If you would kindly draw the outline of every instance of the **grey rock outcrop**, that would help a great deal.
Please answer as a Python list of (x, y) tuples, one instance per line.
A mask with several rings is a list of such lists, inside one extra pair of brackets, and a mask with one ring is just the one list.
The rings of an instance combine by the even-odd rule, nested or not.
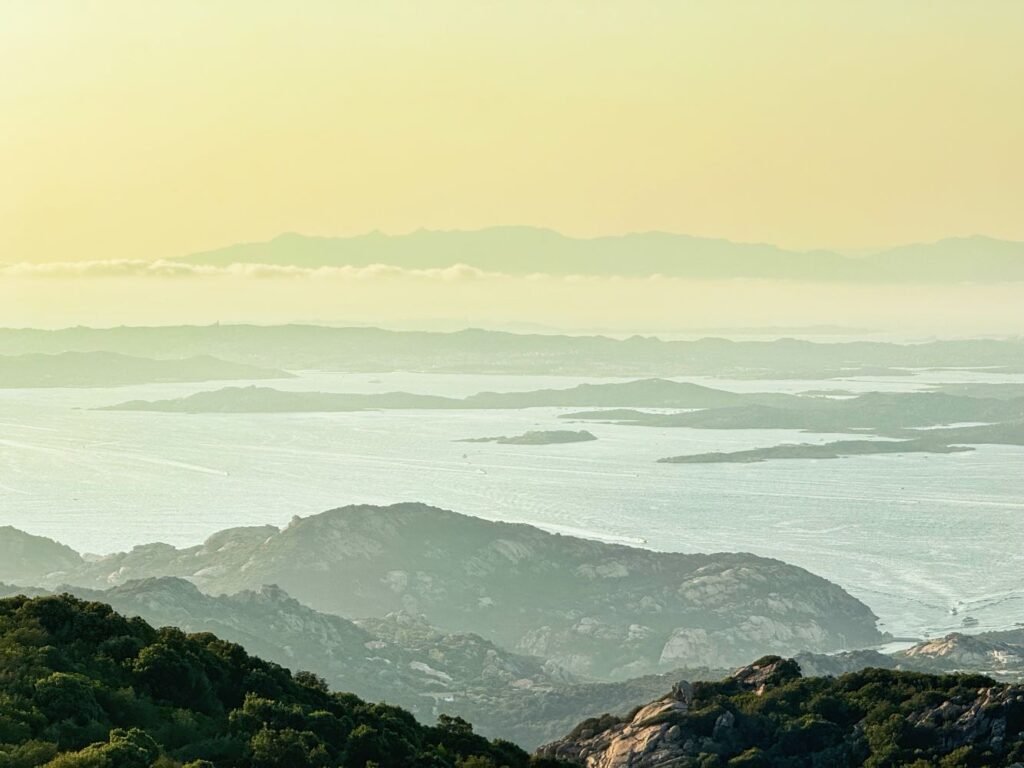
[(930, 677), (876, 669), (830, 681), (802, 679), (795, 661), (769, 657), (741, 669), (719, 683), (703, 683), (692, 687), (677, 685), (671, 693), (622, 717), (607, 715), (586, 720), (564, 738), (538, 748), (537, 755), (588, 768), (699, 768), (703, 766), (776, 765), (841, 766), (849, 768), (866, 764), (1007, 766), (1020, 765), (1013, 760), (1024, 753), (1024, 686), (996, 685), (980, 676)]

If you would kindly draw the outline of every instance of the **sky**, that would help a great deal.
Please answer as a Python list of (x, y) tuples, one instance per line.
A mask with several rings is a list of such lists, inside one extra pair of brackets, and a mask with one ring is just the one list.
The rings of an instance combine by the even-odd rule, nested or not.
[(527, 224), (582, 236), (660, 230), (803, 248), (867, 248), (977, 233), (1024, 240), (1024, 98), (1024, 3), (1014, 0), (797, 1), (575, 0), (416, 0), (267, 2), (258, 0), (5, 0), (0, 7), (0, 168), (0, 260), (7, 262), (110, 258), (165, 258), (291, 231), (328, 235)]
[[(534, 224), (581, 237), (658, 230), (807, 249), (861, 250), (975, 233), (1024, 241), (1024, 98), (1024, 3), (1017, 0), (777, 0), (768, 3), (731, 0), (429, 0), (277, 0), (2, 0), (0, 12), (0, 264), (173, 259), (189, 253), (294, 232), (320, 236)], [(91, 286), (86, 279), (39, 282), (0, 277), (1, 323), (96, 321), (116, 313), (108, 294), (119, 284), (122, 306), (138, 303), (135, 319), (151, 315), (167, 296), (197, 303), (163, 280), (144, 282), (147, 299), (126, 295), (128, 282)], [(467, 315), (515, 305), (502, 316), (524, 318), (537, 286), (501, 284), (480, 309), (462, 294), (453, 311)], [(227, 298), (199, 312), (250, 318), (243, 307), (266, 305), (265, 289), (236, 278)], [(436, 284), (411, 275), (405, 291), (420, 317), (446, 309)], [(373, 315), (326, 307), (334, 322)], [(282, 317), (320, 311), (299, 299)], [(394, 281), (375, 286), (377, 303), (393, 296)], [(359, 296), (343, 294), (354, 308), (372, 285), (363, 280)], [(624, 317), (644, 315), (644, 306), (618, 307)], [(784, 313), (767, 311), (759, 322), (782, 322)], [(607, 284), (591, 301), (616, 295)], [(691, 322), (712, 324), (711, 309)]]

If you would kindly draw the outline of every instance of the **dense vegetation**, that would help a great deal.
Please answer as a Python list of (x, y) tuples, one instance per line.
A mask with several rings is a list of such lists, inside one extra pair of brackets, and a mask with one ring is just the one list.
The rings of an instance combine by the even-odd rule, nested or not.
[(36, 598), (17, 597), (0, 600), (0, 768), (171, 768), (178, 765), (253, 768), (293, 768), (341, 766), (391, 768), (524, 768), (532, 763), (526, 753), (511, 743), (483, 739), (463, 719), (442, 717), (434, 728), (421, 725), (406, 711), (383, 704), (369, 704), (350, 694), (330, 692), (321, 679), (309, 673), (292, 674), (283, 668), (248, 655), (241, 647), (208, 634), (187, 635), (173, 628), (155, 629), (139, 619), (123, 618), (106, 605), (62, 595)]
[[(683, 696), (676, 693), (622, 718), (607, 715), (582, 722), (567, 738), (541, 750), (546, 754), (570, 757), (582, 754), (628, 753), (630, 745), (641, 744), (634, 766), (672, 765), (681, 768), (964, 768), (1015, 765), (1024, 759), (1024, 687), (999, 685), (981, 675), (933, 675), (870, 668), (836, 678), (803, 678), (796, 662), (769, 656), (722, 682), (695, 682)], [(674, 698), (685, 700), (685, 705), (671, 706)]]
[[(153, 626), (174, 626), (191, 633), (211, 632), (224, 640), (241, 644), (249, 653), (290, 668), (295, 663), (325, 679), (332, 689), (349, 691), (369, 701), (386, 701), (413, 713), (421, 723), (433, 723), (440, 714), (462, 717), (473, 724), (475, 732), (491, 738), (504, 738), (528, 750), (564, 735), (580, 721), (596, 712), (626, 712), (639, 701), (651, 700), (680, 679), (720, 679), (727, 670), (690, 669), (614, 683), (581, 681), (539, 658), (511, 653), (477, 635), (445, 632), (428, 625), (422, 618), (400, 613), (381, 619), (363, 619), (356, 624), (344, 618), (314, 611), (272, 586), (230, 595), (206, 595), (182, 578), (140, 580), (106, 590), (64, 589), (79, 598), (108, 604), (125, 616), (139, 616)], [(49, 592), (0, 584), (0, 597), (24, 594), (43, 595)]]
[(912, 766), (916, 768), (991, 765), (1024, 759), (1024, 742), (1019, 741), (1024, 719), (1024, 701), (1007, 705), (1006, 742), (1015, 744), (1003, 755), (998, 744), (983, 739), (954, 747), (958, 740), (970, 736), (945, 719), (924, 717), (938, 709), (967, 707), (978, 699), (979, 689), (994, 686), (991, 680), (980, 675), (943, 676), (869, 669), (837, 678), (795, 678), (760, 695), (731, 691), (722, 684), (695, 684), (700, 707), (690, 717), (703, 720), (730, 702), (735, 708), (739, 746), (745, 747), (733, 764), (749, 766), (819, 765)]

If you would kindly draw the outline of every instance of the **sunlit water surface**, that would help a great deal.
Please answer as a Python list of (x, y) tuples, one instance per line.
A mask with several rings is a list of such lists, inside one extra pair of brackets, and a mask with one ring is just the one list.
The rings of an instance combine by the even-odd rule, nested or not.
[[(595, 442), (548, 446), (511, 446), (454, 442), (461, 438), (516, 434), (529, 429), (566, 428), (557, 416), (572, 409), (534, 409), (518, 411), (403, 411), (324, 414), (192, 415), (89, 410), (130, 399), (176, 397), (222, 384), (130, 386), (116, 389), (0, 390), (0, 522), (54, 538), (83, 551), (104, 553), (156, 540), (188, 546), (225, 527), (285, 522), (344, 504), (419, 501), (486, 518), (532, 523), (552, 530), (675, 552), (747, 551), (792, 562), (837, 582), (872, 607), (888, 632), (919, 637), (958, 629), (967, 615), (980, 621), (972, 631), (1010, 627), (1024, 620), (1024, 447), (984, 446), (971, 453), (890, 455), (741, 464), (665, 465), (655, 459), (678, 454), (760, 447), (785, 442), (822, 442), (843, 437), (774, 430), (725, 431), (585, 425), (600, 438)], [(267, 385), (295, 390), (380, 392), (398, 390), (461, 396), (477, 392), (571, 386), (586, 379), (557, 377), (396, 374), (311, 374)], [(738, 391), (905, 390), (943, 381), (1012, 381), (1016, 379), (965, 372), (829, 382), (691, 380)]]

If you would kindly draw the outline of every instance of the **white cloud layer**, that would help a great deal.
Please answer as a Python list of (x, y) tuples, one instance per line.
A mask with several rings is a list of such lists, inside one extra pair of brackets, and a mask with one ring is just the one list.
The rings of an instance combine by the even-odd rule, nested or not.
[(214, 277), (328, 279), (368, 280), (384, 278), (412, 278), (448, 281), (475, 280), (489, 276), (502, 277), (499, 273), (486, 273), (474, 267), (462, 264), (433, 269), (409, 269), (383, 264), (356, 267), (350, 266), (306, 268), (294, 266), (252, 263), (237, 263), (226, 266), (199, 265), (169, 260), (153, 261), (117, 259), (64, 262), (0, 264), (0, 276), (23, 278), (113, 278), (136, 277), (171, 278), (209, 278)]
[(682, 331), (701, 328), (839, 326), (875, 329), (913, 337), (989, 334), (1005, 336), (1024, 334), (1024, 304), (1020, 300), (1022, 285), (1013, 283), (974, 285), (873, 285), (749, 279), (699, 280), (661, 276), (633, 277), (590, 275), (510, 275), (459, 265), (435, 269), (410, 270), (388, 265), (306, 268), (265, 264), (198, 265), (177, 261), (108, 260), (0, 265), (0, 326), (31, 326), (177, 324), (220, 322), (364, 324), (429, 328), (542, 326), (557, 329), (599, 329), (621, 333)]

